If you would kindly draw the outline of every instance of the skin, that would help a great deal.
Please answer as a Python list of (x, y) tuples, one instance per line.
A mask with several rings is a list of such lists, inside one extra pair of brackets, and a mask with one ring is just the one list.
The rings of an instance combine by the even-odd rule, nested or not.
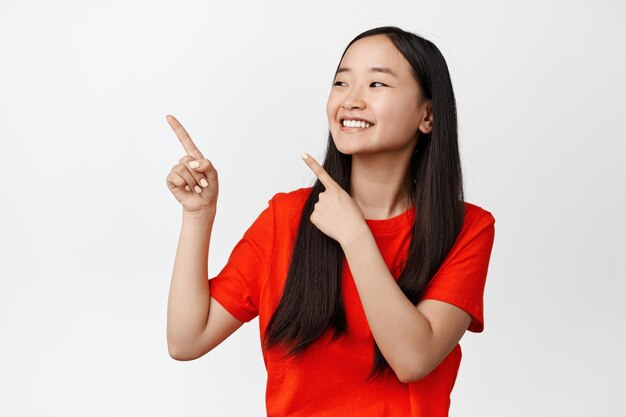
[[(329, 128), (336, 146), (340, 152), (352, 155), (351, 195), (368, 219), (384, 219), (400, 214), (410, 206), (406, 178), (409, 163), (420, 132), (429, 133), (432, 127), (432, 101), (421, 99), (421, 91), (411, 72), (411, 66), (385, 35), (376, 35), (359, 39), (348, 48), (339, 66), (350, 70), (337, 73), (327, 101), (327, 113)], [(349, 116), (359, 117), (373, 122), (374, 126), (359, 132), (346, 132), (341, 130), (340, 118)], [(370, 71), (370, 67), (388, 67), (397, 75)]]
[[(167, 337), (168, 349), (171, 357), (178, 360), (191, 360), (200, 357), (218, 345), (245, 323), (237, 319), (231, 314), (210, 295), (208, 280), (208, 254), (216, 211), (216, 206), (218, 195), (218, 172), (210, 161), (204, 157), (186, 130), (174, 116), (166, 115), (167, 121), (180, 141), (186, 153), (172, 169), (166, 179), (167, 186), (183, 208), (183, 218), (170, 285), (167, 314)], [(197, 166), (191, 163), (197, 161)]]
[[(307, 154), (302, 155), (303, 160), (325, 187), (314, 207), (310, 220), (321, 231), (340, 243), (351, 271), (373, 336), (383, 355), (400, 380), (405, 383), (417, 381), (427, 375), (438, 366), (459, 342), (471, 322), (471, 315), (457, 306), (442, 301), (429, 299), (420, 301), (416, 306), (404, 295), (387, 266), (365, 219), (389, 218), (403, 212), (409, 207), (406, 177), (411, 154), (421, 131), (427, 133), (432, 125), (432, 105), (430, 100), (421, 100), (419, 87), (411, 75), (409, 64), (386, 36), (377, 35), (357, 40), (347, 51), (340, 66), (350, 68), (349, 72), (338, 73), (327, 103), (329, 127), (338, 150), (352, 156), (351, 195), (341, 188), (314, 158)], [(340, 131), (340, 119), (349, 115), (363, 118), (376, 124), (368, 129), (356, 133)], [(392, 69), (398, 76), (369, 72), (371, 66), (384, 66)]]
[[(218, 172), (210, 161), (204, 157), (191, 138), (187, 131), (173, 115), (167, 115), (166, 120), (180, 141), (186, 153), (172, 169), (166, 180), (167, 185), (174, 196), (182, 205), (184, 214), (188, 215), (203, 216), (211, 213), (215, 213), (216, 209), (219, 190)], [(198, 165), (190, 165), (194, 160)]]

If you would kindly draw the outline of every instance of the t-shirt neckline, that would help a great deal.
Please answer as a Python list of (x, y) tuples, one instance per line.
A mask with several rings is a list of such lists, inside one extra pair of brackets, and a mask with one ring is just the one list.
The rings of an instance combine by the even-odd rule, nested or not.
[(373, 234), (393, 232), (400, 230), (413, 224), (415, 212), (415, 206), (411, 205), (407, 210), (393, 217), (385, 219), (365, 219), (366, 222)]

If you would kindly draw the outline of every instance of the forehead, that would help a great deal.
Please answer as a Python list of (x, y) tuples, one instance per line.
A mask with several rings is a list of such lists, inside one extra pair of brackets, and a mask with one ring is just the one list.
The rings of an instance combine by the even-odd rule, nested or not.
[(391, 68), (394, 72), (400, 76), (405, 76), (410, 75), (410, 65), (404, 57), (397, 49), (389, 38), (385, 35), (375, 35), (359, 39), (349, 47), (341, 61), (341, 67), (347, 67), (356, 72), (364, 72), (373, 66), (382, 66)]

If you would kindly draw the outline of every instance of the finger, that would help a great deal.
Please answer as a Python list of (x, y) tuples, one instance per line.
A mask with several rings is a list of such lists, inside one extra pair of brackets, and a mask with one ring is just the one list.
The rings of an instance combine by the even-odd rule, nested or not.
[(182, 164), (179, 164), (174, 167), (172, 171), (176, 173), (181, 176), (189, 187), (197, 192), (202, 189), (201, 188), (198, 183), (195, 179), (186, 165)]
[[(205, 158), (196, 162), (200, 163), (197, 167), (191, 166), (192, 170), (200, 173), (204, 173), (207, 176), (208, 172), (215, 169), (214, 166), (211, 161)], [(192, 162), (191, 160), (190, 163)]]
[(173, 129), (183, 146), (186, 152), (190, 155), (197, 159), (205, 158), (203, 156), (190, 137), (188, 133), (178, 121), (175, 117), (171, 115), (167, 115), (166, 119), (171, 128)]
[(197, 161), (190, 155), (186, 155), (180, 159), (178, 163), (184, 164), (189, 170), (189, 171), (196, 181), (199, 184), (204, 187), (208, 186), (208, 182), (206, 178), (205, 174), (198, 169), (202, 167), (202, 161), (208, 161), (204, 159)]
[(180, 188), (184, 188), (188, 191), (190, 191), (191, 190), (182, 177), (177, 173), (173, 171), (171, 172), (170, 172), (166, 179), (166, 182), (169, 189)]
[(304, 161), (314, 173), (317, 177), (327, 189), (333, 187), (338, 187), (338, 185), (333, 179), (317, 161), (311, 156), (305, 153), (301, 155)]

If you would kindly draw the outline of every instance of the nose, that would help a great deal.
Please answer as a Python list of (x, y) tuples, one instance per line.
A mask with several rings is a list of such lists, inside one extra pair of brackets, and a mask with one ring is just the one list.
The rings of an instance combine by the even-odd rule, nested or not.
[(342, 107), (345, 109), (352, 109), (357, 108), (361, 109), (365, 107), (365, 104), (358, 91), (354, 90), (349, 94), (347, 95), (342, 103)]

